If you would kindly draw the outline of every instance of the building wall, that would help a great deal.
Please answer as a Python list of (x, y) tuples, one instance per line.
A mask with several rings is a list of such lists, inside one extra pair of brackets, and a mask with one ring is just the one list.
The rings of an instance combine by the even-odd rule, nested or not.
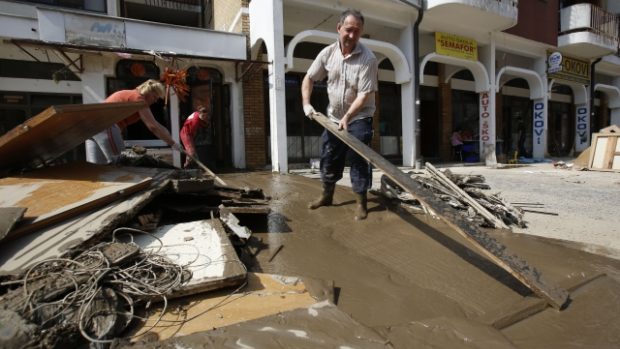
[[(243, 25), (241, 19), (237, 20), (239, 13), (243, 8), (247, 9), (249, 0), (215, 0), (213, 3), (213, 16), (214, 30), (229, 31), (240, 33), (243, 32)], [(230, 27), (235, 24), (233, 28)]]
[(244, 77), (243, 84), (244, 125), (245, 129), (245, 144), (246, 166), (249, 169), (255, 169), (264, 168), (267, 163), (267, 136), (268, 130), (266, 126), (265, 103), (268, 103), (264, 100), (263, 69), (253, 69)]
[(530, 40), (546, 43), (555, 46), (557, 45), (557, 40), (559, 24), (559, 0), (528, 0), (528, 1), (519, 1), (518, 21), (517, 25), (505, 31), (506, 33), (517, 35)]

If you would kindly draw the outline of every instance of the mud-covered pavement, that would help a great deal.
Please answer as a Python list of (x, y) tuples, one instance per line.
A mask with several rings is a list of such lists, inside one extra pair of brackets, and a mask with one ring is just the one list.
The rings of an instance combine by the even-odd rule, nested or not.
[(320, 193), (320, 181), (295, 175), (280, 175), (268, 173), (250, 173), (223, 176), (226, 181), (239, 186), (261, 187), (272, 199), (272, 212), (265, 222), (247, 222), (257, 238), (261, 238), (263, 247), (249, 266), (250, 270), (287, 275), (294, 275), (334, 281), (337, 307), (354, 319), (383, 335), (394, 347), (403, 348), (415, 346), (445, 348), (465, 347), (480, 348), (516, 347), (521, 348), (616, 348), (620, 340), (620, 261), (574, 249), (566, 244), (551, 243), (541, 238), (507, 232), (490, 234), (544, 274), (546, 280), (570, 290), (571, 302), (563, 312), (548, 308), (512, 323), (510, 315), (538, 300), (530, 291), (505, 271), (485, 259), (462, 238), (443, 223), (423, 215), (412, 215), (390, 206), (377, 197), (369, 197), (369, 219), (359, 222), (353, 221), (354, 201), (349, 188), (337, 187), (334, 206), (311, 211), (307, 209), (307, 202)]

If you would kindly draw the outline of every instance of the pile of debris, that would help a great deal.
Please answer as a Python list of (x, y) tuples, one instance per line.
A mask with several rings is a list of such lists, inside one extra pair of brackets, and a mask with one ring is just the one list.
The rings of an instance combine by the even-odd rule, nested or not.
[[(0, 347), (27, 347), (50, 348), (79, 347), (87, 343), (107, 347), (145, 316), (151, 303), (158, 304), (158, 312), (165, 313), (169, 299), (233, 286), (242, 287), (247, 283), (247, 270), (239, 258), (235, 246), (243, 248), (251, 237), (251, 230), (242, 225), (235, 214), (266, 216), (271, 211), (261, 189), (240, 188), (216, 185), (213, 178), (195, 170), (175, 170), (75, 164), (36, 170), (18, 177), (0, 178), (0, 190), (22, 197), (33, 196), (32, 200), (15, 202), (38, 215), (34, 218), (22, 217), (9, 229), (3, 242), (7, 258), (0, 263), (0, 322), (4, 330), (0, 340)], [(70, 187), (78, 187), (77, 191), (86, 192), (76, 184), (79, 180), (100, 188), (107, 184), (102, 177), (111, 174), (130, 182), (130, 175), (159, 174), (148, 178), (147, 184), (131, 191), (128, 185), (114, 188), (128, 197), (114, 203), (116, 196), (107, 199), (102, 192), (95, 192), (85, 199), (89, 203), (76, 205), (68, 200), (60, 202), (56, 195), (41, 195), (41, 191), (28, 192), (28, 188), (68, 188), (60, 196), (73, 197)], [(101, 219), (101, 224), (90, 225), (94, 216)], [(36, 185), (24, 186), (23, 181), (38, 181)], [(37, 205), (46, 206), (51, 212), (41, 212)], [(66, 241), (62, 250), (55, 241)], [(145, 180), (140, 177), (136, 181), (141, 184)], [(14, 258), (23, 254), (25, 259)]]
[[(65, 155), (93, 135), (143, 107), (141, 103), (104, 103), (72, 106), (53, 106), (0, 137), (0, 237), (3, 249), (0, 262), (0, 348), (41, 348), (106, 347), (127, 345), (131, 341), (154, 337), (163, 340), (185, 331), (198, 332), (315, 304), (319, 298), (312, 296), (304, 281), (273, 275), (248, 272), (246, 263), (268, 245), (252, 236), (251, 224), (267, 225), (270, 199), (259, 189), (229, 185), (204, 166), (199, 170), (180, 170), (137, 147), (125, 152), (114, 165), (99, 165), (63, 160)], [(271, 260), (281, 250), (281, 246), (272, 249)], [(241, 303), (244, 311), (240, 313), (234, 308)]]
[[(427, 162), (425, 172), (410, 172), (412, 179), (431, 191), (438, 197), (460, 212), (466, 219), (484, 227), (505, 228), (512, 225), (522, 228), (526, 228), (526, 223), (523, 219), (524, 211), (510, 204), (500, 197), (498, 193), (487, 194), (482, 191), (491, 189), (482, 175), (461, 175), (452, 173), (448, 168), (441, 172)], [(413, 197), (384, 175), (381, 179), (381, 194), (391, 199), (395, 199), (410, 209), (418, 211), (422, 210), (426, 211)]]

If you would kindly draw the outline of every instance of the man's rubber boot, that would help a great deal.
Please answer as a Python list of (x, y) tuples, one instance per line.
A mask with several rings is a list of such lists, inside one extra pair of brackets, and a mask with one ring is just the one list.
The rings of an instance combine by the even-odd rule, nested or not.
[(356, 193), (356, 200), (357, 204), (355, 216), (355, 220), (363, 220), (367, 218), (367, 196), (366, 192), (362, 193)]
[(313, 210), (318, 208), (322, 206), (331, 206), (333, 202), (333, 197), (335, 188), (335, 184), (329, 183), (323, 183), (323, 191), (320, 198), (312, 202), (308, 206), (308, 208)]

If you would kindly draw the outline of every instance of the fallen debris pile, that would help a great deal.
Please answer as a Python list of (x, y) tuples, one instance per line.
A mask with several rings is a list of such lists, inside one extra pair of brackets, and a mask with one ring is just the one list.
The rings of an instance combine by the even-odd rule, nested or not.
[[(452, 173), (449, 169), (438, 171), (432, 165), (428, 164), (424, 173), (409, 173), (416, 182), (429, 189), (438, 197), (460, 212), (467, 219), (481, 226), (506, 228), (511, 225), (522, 228), (526, 228), (526, 223), (523, 219), (523, 210), (510, 204), (500, 197), (499, 193), (487, 194), (482, 191), (491, 189), (482, 175), (461, 175)], [(419, 202), (384, 175), (381, 179), (381, 194), (389, 198), (398, 200), (403, 204), (407, 205), (416, 210), (421, 210)]]
[[(27, 326), (21, 325), (28, 339), (28, 345), (21, 341), (26, 338), (12, 337), (14, 342), (6, 344), (22, 347), (30, 345), (47, 348), (76, 347), (87, 341), (96, 344), (111, 343), (115, 337), (124, 331), (136, 316), (138, 309), (143, 308), (152, 300), (159, 298), (165, 303), (167, 295), (189, 281), (192, 275), (186, 266), (176, 264), (162, 253), (142, 250), (135, 244), (114, 241), (96, 245), (82, 252), (74, 258), (58, 258), (45, 260), (30, 267), (19, 279), (3, 285), (12, 284), (15, 288), (3, 295), (2, 304), (5, 311), (19, 315)], [(12, 332), (19, 332), (18, 328)]]

